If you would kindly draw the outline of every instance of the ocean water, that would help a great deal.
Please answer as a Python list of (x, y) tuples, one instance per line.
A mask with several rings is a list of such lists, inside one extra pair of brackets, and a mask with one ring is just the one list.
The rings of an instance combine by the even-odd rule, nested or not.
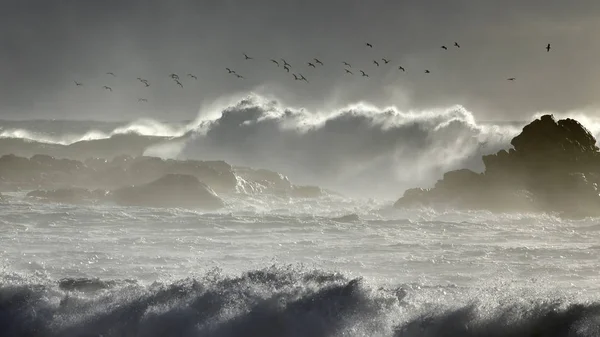
[[(187, 135), (183, 145), (155, 147), (149, 152), (166, 157), (195, 158), (222, 151), (224, 156), (255, 167), (260, 158), (266, 168), (277, 170), (301, 181), (321, 174), (318, 184), (333, 189), (353, 181), (359, 188), (315, 199), (294, 199), (242, 192), (223, 195), (228, 207), (216, 212), (179, 209), (36, 203), (23, 198), (26, 191), (4, 192), (0, 205), (0, 336), (424, 336), (600, 336), (600, 219), (566, 220), (551, 214), (494, 214), (489, 212), (422, 209), (398, 210), (390, 206), (403, 192), (384, 194), (379, 186), (369, 187), (374, 175), (396, 188), (413, 183), (411, 187), (440, 179), (439, 170), (456, 165), (479, 165), (470, 159), (492, 149), (506, 147), (520, 124), (484, 125), (473, 120), (465, 111), (423, 117), (394, 114), (379, 124), (354, 110), (316, 121), (304, 129), (290, 126), (285, 113), (273, 116), (273, 109), (258, 110), (255, 106), (226, 110), (214, 125), (196, 122), (167, 125), (158, 122), (102, 124), (61, 121), (2, 122), (3, 139), (26, 138), (44, 144), (68, 144), (83, 139), (99, 139), (133, 129), (140, 134), (149, 133)], [(416, 138), (410, 145), (428, 153), (444, 154), (446, 165), (409, 167), (417, 161), (404, 160), (407, 132)], [(300, 136), (325, 138), (334, 150), (328, 159), (338, 165), (327, 165), (327, 150), (308, 151), (311, 143)], [(367, 139), (368, 148), (345, 147), (334, 138), (346, 140), (358, 134)], [(285, 160), (264, 160), (268, 156), (283, 156), (291, 163), (306, 162), (305, 171), (286, 169)], [(226, 125), (237, 125), (238, 146), (224, 137)], [(390, 154), (397, 155), (357, 169), (339, 169)], [(466, 130), (469, 135), (459, 145), (441, 141)], [(392, 170), (421, 171), (419, 180)], [(281, 142), (270, 147), (263, 140), (271, 137)], [(382, 140), (398, 145), (391, 150)], [(256, 157), (236, 156), (249, 151)], [(380, 168), (394, 162), (394, 170)], [(306, 115), (290, 119), (306, 121)], [(331, 180), (337, 173), (345, 179)], [(386, 150), (372, 151), (378, 145)]]

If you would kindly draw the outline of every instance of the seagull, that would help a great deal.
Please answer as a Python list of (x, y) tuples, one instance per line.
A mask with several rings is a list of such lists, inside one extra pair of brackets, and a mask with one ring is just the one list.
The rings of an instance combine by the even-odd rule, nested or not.
[(289, 66), (284, 66), (284, 69), (289, 73), (290, 72), (290, 68), (287, 67)]
[(361, 69), (360, 72), (361, 72), (363, 77), (368, 77), (370, 76), (363, 71)]
[(405, 72), (405, 68), (401, 66), (399, 66), (398, 69), (403, 71), (404, 72)]
[(77, 85), (75, 86), (82, 86), (82, 83), (80, 83), (76, 81), (73, 82)]
[(234, 73), (235, 75), (235, 71), (234, 71), (229, 68), (225, 68), (228, 72), (229, 74)]
[(308, 61), (308, 65), (311, 67), (316, 68), (316, 67), (313, 63), (309, 62)]
[(377, 66), (379, 67), (379, 63), (375, 60), (373, 60), (373, 63)]
[(551, 48), (551, 46), (549, 42), (546, 48), (547, 52), (549, 52)]
[(324, 65), (321, 61), (315, 58), (314, 57), (314, 61), (319, 64), (322, 65)]
[(179, 86), (183, 88), (183, 86), (181, 82), (179, 80), (175, 79), (175, 81)]
[(303, 80), (307, 82), (308, 83), (309, 83), (307, 79), (301, 74), (298, 74), (301, 76), (300, 80)]
[(513, 77), (506, 79), (509, 81), (514, 81), (517, 79)]
[(373, 48), (373, 47), (370, 43), (366, 43), (366, 47), (367, 45), (368, 47)]
[(195, 75), (191, 74), (187, 74), (187, 76), (194, 79), (195, 80), (197, 80), (197, 77)]
[(456, 42), (454, 42), (454, 46), (458, 48), (460, 48), (460, 45)]
[(137, 102), (147, 102), (147, 99), (141, 98), (137, 100), (139, 101)]
[(442, 49), (447, 50), (449, 49), (445, 46), (441, 46)]
[(346, 73), (351, 74), (353, 74), (350, 70), (346, 69), (344, 69)]
[(290, 67), (292, 66), (283, 59), (281, 59), (284, 63), (284, 68), (286, 66)]
[(353, 67), (347, 62), (342, 62), (343, 64), (349, 67)]
[(236, 73), (235, 75), (237, 78), (244, 79), (244, 77), (243, 76)]
[(116, 75), (115, 74), (111, 72), (108, 72), (105, 74), (110, 75), (114, 77), (116, 77)]
[(248, 55), (244, 53), (243, 56), (244, 54), (245, 60), (250, 60), (254, 58), (248, 56)]
[(180, 77), (176, 74), (170, 74), (172, 75), (168, 75), (173, 79), (178, 80), (179, 78)]
[(301, 78), (298, 78), (296, 74), (293, 74), (295, 80), (301, 80)]
[(386, 63), (384, 64), (387, 64), (391, 61), (384, 58), (381, 59)]
[(112, 92), (112, 88), (111, 88), (107, 86), (103, 86), (103, 89), (108, 90)]
[(142, 83), (146, 84), (145, 85), (145, 87), (149, 87), (151, 85), (146, 81)]
[(424, 70), (426, 71), (424, 72), (429, 74), (431, 72), (428, 70)]
[(273, 59), (269, 60), (274, 63), (279, 67), (279, 63), (275, 60)]

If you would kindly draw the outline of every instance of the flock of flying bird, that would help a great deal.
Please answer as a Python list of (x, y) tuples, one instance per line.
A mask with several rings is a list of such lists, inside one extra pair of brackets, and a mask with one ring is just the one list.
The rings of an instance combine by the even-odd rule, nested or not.
[[(290, 73), (292, 67), (284, 58), (279, 61), (273, 59), (268, 60), (278, 67), (283, 66), (283, 69)], [(323, 62), (316, 58), (311, 61), (307, 62), (307, 66), (316, 69), (317, 65), (324, 66)], [(173, 73), (168, 76), (178, 85), (182, 88), (184, 87), (178, 75)], [(300, 73), (292, 73), (295, 81), (304, 81), (308, 83), (308, 80)], [(343, 60), (343, 62), (345, 73), (351, 75), (355, 74), (348, 68), (352, 68), (351, 64)], [(229, 68), (225, 68), (229, 74), (231, 74), (240, 79), (244, 79), (244, 76), (240, 75), (236, 71)], [(151, 86), (150, 85), (148, 80), (139, 77), (136, 79), (147, 87)], [(362, 77), (370, 77), (364, 70), (359, 70)], [(245, 53), (243, 53), (245, 60), (253, 60), (254, 58), (249, 56)], [(391, 63), (389, 59), (383, 58), (380, 60), (385, 64)], [(192, 74), (187, 74), (188, 77), (194, 80), (198, 80), (196, 76)], [(552, 45), (548, 43), (545, 49), (549, 53)], [(103, 86), (102, 88), (111, 92), (112, 92), (112, 88), (108, 86)], [(381, 66), (377, 59), (372, 61), (377, 67)], [(398, 66), (398, 70), (405, 72), (406, 70), (402, 65)], [(139, 98), (137, 102), (148, 102), (148, 100), (144, 98)], [(368, 42), (364, 44), (369, 48), (373, 48), (372, 44)], [(462, 47), (455, 41), (453, 47), (458, 48)], [(515, 81), (516, 77), (509, 77), (507, 81)], [(448, 46), (442, 45), (440, 49), (448, 50)], [(115, 73), (109, 72), (105, 74), (116, 77)], [(75, 81), (76, 86), (81, 86), (84, 85), (80, 82)], [(430, 70), (425, 69), (425, 74), (431, 74)]]

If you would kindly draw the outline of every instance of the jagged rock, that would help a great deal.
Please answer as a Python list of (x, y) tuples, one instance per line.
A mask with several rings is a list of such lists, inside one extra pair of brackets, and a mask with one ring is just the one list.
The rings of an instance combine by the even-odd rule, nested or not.
[(164, 207), (173, 207), (196, 208), (212, 210), (224, 207), (224, 203), (210, 187), (200, 181), (195, 177), (190, 175), (168, 174), (153, 182), (137, 186), (125, 187), (117, 190), (112, 194), (112, 198), (117, 204), (129, 206)]
[(449, 171), (431, 190), (409, 189), (395, 204), (396, 208), (418, 204), (432, 205), (441, 203), (463, 208), (473, 208), (493, 210), (527, 210), (556, 211), (571, 215), (600, 215), (600, 198), (598, 188), (600, 181), (600, 153), (595, 139), (589, 131), (573, 118), (556, 121), (552, 115), (545, 115), (522, 128), (522, 132), (511, 140), (512, 149), (502, 150), (495, 154), (483, 156), (485, 172), (480, 174), (467, 170)]

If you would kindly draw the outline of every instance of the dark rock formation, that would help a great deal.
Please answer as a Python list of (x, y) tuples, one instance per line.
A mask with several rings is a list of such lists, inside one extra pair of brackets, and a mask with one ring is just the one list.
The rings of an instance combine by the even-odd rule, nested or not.
[(598, 187), (600, 180), (600, 153), (595, 139), (587, 129), (573, 119), (556, 120), (550, 115), (544, 115), (523, 128), (523, 132), (511, 140), (512, 149), (483, 157), (486, 172), (479, 174), (466, 169), (448, 172), (432, 189), (410, 189), (396, 202), (395, 207), (404, 207), (418, 204), (425, 205), (448, 205), (453, 207), (475, 209), (486, 209), (496, 211), (538, 211), (557, 212), (571, 216), (585, 216), (600, 215), (600, 199)]
[(196, 208), (212, 210), (224, 207), (224, 203), (210, 187), (200, 181), (195, 177), (190, 175), (172, 174), (168, 174), (153, 182), (137, 186), (124, 187), (113, 192), (111, 199), (118, 204), (128, 206), (165, 207), (173, 207)]

